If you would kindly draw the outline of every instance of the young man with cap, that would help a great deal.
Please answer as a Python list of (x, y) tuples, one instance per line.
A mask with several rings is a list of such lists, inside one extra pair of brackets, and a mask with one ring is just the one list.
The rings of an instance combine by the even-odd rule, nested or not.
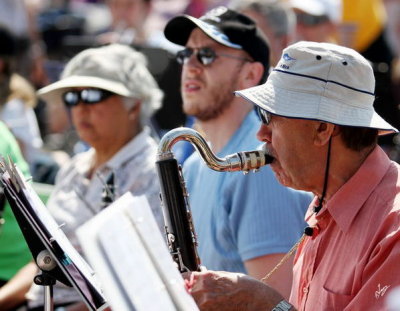
[(261, 282), (244, 275), (220, 272), (194, 272), (191, 276), (191, 291), (202, 310), (229, 310), (232, 304), (243, 310), (383, 310), (387, 293), (400, 284), (400, 276), (397, 272), (400, 259), (400, 176), (400, 166), (391, 160), (377, 144), (378, 136), (398, 131), (377, 114), (373, 109), (375, 81), (372, 69), (368, 61), (352, 49), (326, 43), (300, 42), (285, 48), (280, 62), (263, 85), (237, 92), (237, 94), (255, 105), (263, 122), (257, 134), (258, 139), (265, 143), (264, 148), (274, 159), (271, 166), (279, 181), (286, 186), (314, 192), (315, 198), (305, 216), (309, 226), (299, 243), (294, 263), (294, 277), (289, 303), (272, 288)]
[[(212, 171), (203, 162), (196, 152), (184, 164), (185, 179), (187, 184), (194, 223), (199, 243), (199, 255), (206, 268), (247, 273), (257, 278), (263, 276), (268, 269), (276, 264), (278, 260), (300, 236), (305, 224), (301, 216), (311, 200), (309, 194), (282, 187), (277, 181), (268, 167), (262, 168), (257, 174), (223, 173)], [(166, 37), (173, 42), (185, 46), (184, 50), (178, 52), (177, 59), (183, 66), (182, 71), (181, 90), (185, 112), (195, 117), (197, 124), (210, 143), (211, 149), (216, 155), (221, 156), (240, 151), (256, 149), (260, 144), (255, 137), (259, 122), (252, 105), (233, 95), (234, 90), (254, 86), (265, 80), (269, 67), (269, 50), (267, 42), (250, 18), (224, 7), (218, 7), (199, 19), (187, 15), (175, 17), (166, 25), (165, 32)], [(291, 264), (287, 263), (280, 271), (269, 280), (284, 296), (289, 293), (291, 281)]]

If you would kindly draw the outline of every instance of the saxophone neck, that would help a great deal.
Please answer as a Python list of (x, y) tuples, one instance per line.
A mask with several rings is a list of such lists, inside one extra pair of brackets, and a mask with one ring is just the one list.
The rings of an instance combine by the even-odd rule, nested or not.
[(164, 160), (173, 158), (172, 148), (175, 143), (182, 140), (188, 141), (194, 146), (204, 162), (210, 168), (216, 171), (243, 171), (256, 170), (263, 166), (272, 162), (273, 158), (261, 150), (247, 151), (235, 153), (222, 158), (218, 157), (212, 152), (205, 139), (196, 131), (190, 128), (181, 127), (172, 130), (165, 134), (160, 141), (158, 151), (158, 160)]

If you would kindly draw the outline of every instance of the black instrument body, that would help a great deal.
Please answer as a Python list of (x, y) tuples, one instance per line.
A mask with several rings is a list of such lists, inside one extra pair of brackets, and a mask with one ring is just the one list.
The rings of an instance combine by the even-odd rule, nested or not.
[(197, 243), (189, 205), (187, 198), (187, 192), (181, 169), (175, 157), (170, 159), (160, 160), (156, 162), (157, 170), (159, 176), (161, 189), (161, 198), (165, 224), (166, 236), (169, 249), (174, 261), (178, 264), (178, 268), (181, 272), (190, 271), (200, 271), (200, 260), (197, 251)]

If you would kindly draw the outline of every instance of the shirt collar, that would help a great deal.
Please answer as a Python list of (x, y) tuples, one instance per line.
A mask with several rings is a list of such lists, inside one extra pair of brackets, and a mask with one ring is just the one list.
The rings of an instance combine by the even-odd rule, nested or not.
[[(96, 170), (101, 171), (106, 168), (112, 171), (117, 169), (129, 160), (138, 154), (149, 144), (150, 134), (150, 127), (144, 127), (144, 129), (124, 146), (109, 160)], [(95, 151), (94, 148), (90, 148), (90, 149), (81, 155), (78, 165), (76, 165), (76, 169), (80, 174), (85, 175), (89, 171), (92, 164), (92, 161), (95, 155)], [(153, 160), (156, 161), (156, 159)]]
[(90, 149), (84, 152), (78, 153), (74, 158), (76, 157), (76, 165), (74, 165), (75, 169), (80, 175), (85, 176), (89, 170), (90, 170), (95, 153), (95, 149), (91, 148)]
[(391, 161), (382, 149), (378, 145), (366, 159), (358, 170), (333, 196), (327, 203), (326, 208), (329, 212), (342, 231), (346, 232), (350, 227), (357, 214), (367, 199), (382, 179), (389, 168)]
[[(150, 139), (150, 130), (148, 127), (144, 127), (144, 129), (130, 141), (117, 152), (110, 160), (106, 162), (104, 166), (112, 170), (117, 169), (130, 159), (138, 154), (140, 154), (148, 143), (148, 139)], [(156, 161), (156, 159), (153, 160)]]

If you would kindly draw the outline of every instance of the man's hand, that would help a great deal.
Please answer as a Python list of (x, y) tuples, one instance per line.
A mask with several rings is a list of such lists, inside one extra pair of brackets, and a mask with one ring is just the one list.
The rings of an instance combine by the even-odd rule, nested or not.
[(244, 274), (218, 271), (204, 271), (200, 272), (190, 272), (183, 275), (186, 280), (188, 290), (192, 295), (201, 311), (212, 311), (239, 310), (243, 311), (250, 310), (270, 310), (278, 304), (283, 298), (278, 292), (265, 284), (255, 279)]

